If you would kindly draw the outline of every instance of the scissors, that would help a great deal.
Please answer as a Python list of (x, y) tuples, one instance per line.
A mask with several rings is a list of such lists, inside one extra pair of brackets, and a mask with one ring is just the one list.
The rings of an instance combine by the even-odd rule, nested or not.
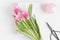
[(56, 40), (60, 40), (57, 34), (57, 32), (60, 33), (60, 31), (56, 31), (52, 29), (50, 25), (46, 22), (47, 25), (51, 32), (50, 36), (50, 40), (52, 40), (51, 36), (53, 35), (55, 39), (56, 37)]

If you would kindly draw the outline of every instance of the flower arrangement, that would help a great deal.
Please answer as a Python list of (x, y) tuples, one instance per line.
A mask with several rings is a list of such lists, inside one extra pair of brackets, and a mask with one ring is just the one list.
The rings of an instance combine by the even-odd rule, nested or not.
[(33, 8), (32, 4), (29, 4), (29, 6), (28, 11), (22, 11), (20, 7), (15, 7), (14, 9), (15, 15), (13, 15), (14, 19), (15, 19), (15, 23), (18, 29), (17, 28), (17, 32), (20, 32), (28, 37), (32, 40), (41, 40), (41, 35), (39, 29), (39, 27), (37, 23), (36, 18), (35, 19), (32, 15), (32, 8)]

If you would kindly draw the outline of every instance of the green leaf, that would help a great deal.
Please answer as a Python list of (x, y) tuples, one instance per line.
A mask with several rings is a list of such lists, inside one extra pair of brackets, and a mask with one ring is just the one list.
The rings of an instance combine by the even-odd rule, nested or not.
[[(18, 29), (15, 31), (20, 32), (29, 37), (30, 38), (35, 40), (36, 36), (34, 35), (33, 37), (34, 32), (33, 34), (33, 31), (30, 29), (23, 28), (25, 27), (20, 24), (16, 22), (15, 22), (18, 28)], [(35, 36), (35, 37), (34, 38), (34, 36)]]
[(24, 32), (24, 30), (25, 28), (20, 24), (16, 22), (15, 21), (17, 28), (18, 26), (18, 29)]
[(37, 31), (39, 35), (40, 39), (41, 37), (41, 36), (38, 24), (36, 20), (35, 19), (35, 24), (37, 27)]
[(37, 40), (30, 34), (32, 33), (25, 32), (19, 31), (21, 30), (15, 30), (18, 32), (23, 34), (32, 40)]
[(31, 16), (32, 12), (32, 4), (30, 4), (28, 10), (28, 11), (30, 14)]

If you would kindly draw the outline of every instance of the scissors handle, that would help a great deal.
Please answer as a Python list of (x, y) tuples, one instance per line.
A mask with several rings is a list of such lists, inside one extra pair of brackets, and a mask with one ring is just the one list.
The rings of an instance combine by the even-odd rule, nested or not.
[(59, 40), (58, 35), (57, 37), (56, 31), (52, 30), (54, 31), (51, 31), (51, 34), (58, 40)]
[(58, 35), (57, 37), (56, 31), (52, 29), (50, 25), (46, 22), (47, 25), (51, 32), (50, 38), (51, 40), (51, 35), (52, 35), (58, 40), (59, 40)]

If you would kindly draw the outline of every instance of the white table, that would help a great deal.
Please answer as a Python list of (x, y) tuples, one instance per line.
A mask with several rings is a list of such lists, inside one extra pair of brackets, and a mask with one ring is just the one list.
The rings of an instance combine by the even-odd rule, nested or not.
[[(60, 0), (40, 0), (40, 1), (38, 0), (39, 1), (39, 3), (38, 2), (36, 2), (37, 0), (33, 0), (33, 1), (31, 0), (33, 2), (35, 3), (36, 2), (36, 3), (38, 3), (38, 6), (36, 6), (37, 4), (35, 5), (36, 7), (34, 8), (36, 10), (33, 10), (33, 13), (35, 13), (37, 17), (37, 21), (40, 27), (40, 31), (41, 31), (42, 36), (43, 40), (49, 40), (49, 35), (50, 35), (50, 32), (48, 28), (45, 23), (46, 21), (49, 22), (50, 25), (53, 27), (53, 29), (60, 31)], [(16, 29), (17, 28), (16, 25), (14, 24), (14, 20), (12, 16), (13, 15), (13, 10), (12, 10), (14, 6), (16, 6), (17, 5), (17, 1), (20, 7), (20, 1), (24, 1), (24, 2), (28, 0), (0, 0), (0, 40), (29, 40), (30, 39), (21, 34), (19, 34), (16, 32)], [(47, 14), (42, 11), (41, 11), (41, 9), (39, 9), (39, 7), (41, 7), (42, 4), (44, 4), (44, 3), (49, 3), (49, 2), (55, 3), (57, 5), (57, 9), (56, 9), (55, 13), (52, 14)], [(35, 1), (35, 2), (34, 2)], [(38, 7), (38, 8), (37, 8)], [(36, 9), (35, 8), (36, 8)], [(38, 10), (38, 11), (37, 10)], [(37, 13), (37, 14), (36, 13)]]

